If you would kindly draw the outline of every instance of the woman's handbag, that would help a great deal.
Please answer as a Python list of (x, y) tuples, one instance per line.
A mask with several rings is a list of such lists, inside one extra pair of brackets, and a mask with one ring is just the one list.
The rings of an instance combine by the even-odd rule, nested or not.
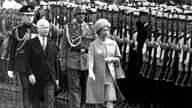
[(120, 62), (117, 63), (119, 64), (115, 66), (116, 79), (120, 79), (125, 78), (125, 75), (120, 63)]

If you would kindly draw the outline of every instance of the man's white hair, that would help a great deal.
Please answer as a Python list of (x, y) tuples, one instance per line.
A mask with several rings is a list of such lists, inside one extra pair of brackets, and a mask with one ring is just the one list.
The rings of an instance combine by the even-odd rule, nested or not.
[(43, 25), (49, 25), (49, 24), (48, 20), (44, 19), (40, 19), (40, 21), (39, 19), (36, 25), (38, 29), (40, 27)]

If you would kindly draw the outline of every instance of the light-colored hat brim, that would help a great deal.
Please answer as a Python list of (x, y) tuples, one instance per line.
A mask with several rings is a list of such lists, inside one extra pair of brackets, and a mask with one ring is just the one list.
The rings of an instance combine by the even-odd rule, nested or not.
[(34, 15), (36, 13), (34, 12), (24, 12), (21, 14), (28, 15)]

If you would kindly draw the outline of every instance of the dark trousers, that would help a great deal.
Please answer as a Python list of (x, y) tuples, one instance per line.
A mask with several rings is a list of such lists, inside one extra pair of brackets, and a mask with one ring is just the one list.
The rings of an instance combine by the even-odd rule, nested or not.
[(29, 108), (29, 103), (28, 90), (28, 75), (26, 73), (20, 72), (19, 73), (19, 78), (22, 88), (22, 95), (21, 93), (22, 97), (21, 95), (22, 100), (23, 108)]
[(85, 71), (78, 70), (69, 68), (67, 68), (68, 80), (69, 85), (70, 99), (70, 108), (83, 108), (85, 107), (86, 99), (86, 90), (87, 82), (88, 72), (87, 70)]
[(8, 76), (6, 72), (8, 71), (8, 63), (7, 59), (1, 59), (0, 61), (1, 61), (0, 65), (1, 63), (0, 69), (1, 67), (0, 71), (1, 70), (0, 72), (3, 72), (1, 73), (0, 73), (5, 80), (7, 77), (8, 79)]
[(44, 103), (43, 105), (44, 107), (42, 108), (54, 108), (54, 84), (51, 82), (47, 82), (47, 84), (41, 88), (37, 88), (40, 90), (38, 90), (39, 92), (38, 91), (32, 100), (31, 99), (31, 104), (32, 108), (40, 108), (40, 105), (42, 98), (41, 99), (42, 93), (43, 92)]

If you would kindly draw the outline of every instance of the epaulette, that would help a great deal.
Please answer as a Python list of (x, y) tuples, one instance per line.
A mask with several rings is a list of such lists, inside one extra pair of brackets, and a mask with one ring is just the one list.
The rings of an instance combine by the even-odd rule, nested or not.
[(77, 23), (74, 21), (72, 21), (67, 24), (69, 25)]
[(92, 26), (93, 24), (93, 22), (89, 22), (88, 25)]
[(14, 26), (13, 29), (15, 29), (22, 26), (22, 24), (16, 26)]
[(33, 23), (31, 24), (35, 27), (38, 27)]

